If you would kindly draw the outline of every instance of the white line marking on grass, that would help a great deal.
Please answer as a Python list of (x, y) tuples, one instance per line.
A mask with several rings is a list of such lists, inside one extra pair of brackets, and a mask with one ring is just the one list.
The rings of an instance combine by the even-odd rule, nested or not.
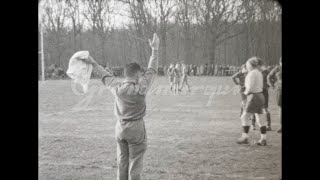
[[(80, 168), (80, 169), (89, 168), (98, 168), (107, 170), (114, 169), (114, 167), (106, 166), (90, 165), (85, 165), (81, 164), (73, 163), (69, 161), (65, 162), (59, 162), (61, 163), (53, 162), (39, 162), (39, 167), (41, 167), (41, 165), (62, 166), (76, 166), (76, 169)], [(77, 167), (78, 165), (78, 168)]]
[(91, 136), (89, 135), (76, 135), (64, 134), (58, 133), (60, 134), (56, 134), (42, 133), (44, 134), (40, 134), (42, 135), (38, 137), (65, 137), (80, 138), (88, 139), (91, 138), (107, 138), (105, 137), (111, 138), (109, 137), (114, 138), (114, 135), (113, 134), (100, 136), (96, 135)]
[[(266, 177), (262, 177), (260, 176), (256, 177), (250, 176), (246, 176), (238, 174), (224, 175), (218, 174), (204, 173), (203, 175), (207, 176), (208, 177), (212, 177), (221, 178), (226, 177), (224, 178), (240, 179), (256, 179), (254, 180), (261, 179), (266, 179)], [(272, 176), (272, 178), (280, 178), (277, 176)]]

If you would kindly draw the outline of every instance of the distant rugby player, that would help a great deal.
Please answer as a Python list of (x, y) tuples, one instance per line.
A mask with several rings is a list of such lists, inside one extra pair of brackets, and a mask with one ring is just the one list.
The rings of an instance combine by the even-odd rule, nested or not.
[(181, 79), (182, 83), (181, 81), (181, 86), (179, 90), (180, 93), (181, 91), (184, 86), (184, 84), (186, 84), (188, 88), (189, 93), (190, 91), (190, 86), (188, 82), (188, 75), (187, 73), (188, 69), (185, 63), (184, 62), (183, 60), (181, 63), (182, 64), (181, 69)]
[(173, 82), (174, 86), (174, 93), (177, 94), (179, 89), (180, 80), (181, 76), (181, 68), (179, 63), (177, 63), (175, 67), (173, 72), (174, 74), (174, 84)]
[(167, 73), (169, 80), (170, 87), (170, 91), (173, 91), (173, 87), (174, 83), (173, 85), (174, 81), (174, 70), (175, 66), (174, 63), (171, 63), (167, 71)]
[(235, 85), (241, 86), (240, 87), (241, 104), (240, 115), (240, 116), (242, 115), (244, 104), (245, 106), (246, 99), (246, 95), (244, 94), (245, 88), (245, 78), (248, 72), (246, 68), (245, 64), (243, 64), (240, 71), (236, 73), (231, 77)]

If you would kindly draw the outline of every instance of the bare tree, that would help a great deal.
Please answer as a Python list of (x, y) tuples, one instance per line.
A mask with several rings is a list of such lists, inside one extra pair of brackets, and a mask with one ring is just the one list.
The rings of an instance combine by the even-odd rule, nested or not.
[(260, 36), (263, 43), (259, 43), (262, 45), (261, 50), (261, 55), (265, 60), (269, 64), (272, 58), (273, 60), (273, 54), (275, 54), (271, 52), (271, 46), (273, 46), (273, 37), (272, 39), (273, 34), (273, 30), (272, 28), (274, 23), (280, 19), (281, 9), (278, 3), (269, 0), (265, 1), (261, 0), (257, 1), (257, 6), (259, 10), (260, 19), (262, 24), (260, 27), (260, 33), (264, 36)]
[(252, 56), (252, 54), (250, 50), (253, 46), (254, 47), (252, 43), (253, 39), (252, 30), (254, 28), (253, 26), (256, 20), (256, 1), (254, 0), (242, 0), (242, 5), (244, 9), (244, 18), (243, 22), (244, 28), (245, 33), (244, 34), (245, 37), (244, 42), (244, 57), (241, 61), (241, 63), (245, 63), (243, 62), (250, 56)]
[(153, 19), (151, 14), (146, 7), (147, 2), (146, 4), (143, 0), (121, 0), (129, 9), (129, 16), (133, 22), (133, 26), (135, 31), (136, 36), (131, 34), (130, 36), (133, 37), (136, 45), (136, 53), (141, 64), (146, 65), (147, 63), (148, 58), (147, 54), (149, 54), (150, 49), (146, 47), (148, 47), (148, 37), (150, 37), (155, 30), (156, 27), (153, 27), (154, 21), (156, 21), (157, 20)]
[(65, 50), (65, 45), (63, 42), (65, 35), (66, 27), (65, 20), (66, 22), (67, 10), (64, 2), (60, 2), (59, 0), (45, 0), (41, 3), (43, 3), (40, 7), (44, 9), (44, 13), (42, 17), (42, 24), (45, 28), (46, 32), (50, 33), (54, 35), (54, 38), (50, 39), (49, 42), (52, 42), (57, 52), (57, 56), (56, 58), (58, 61), (58, 65), (63, 67), (65, 70), (65, 65), (67, 64), (62, 62), (62, 55)]
[[(66, 69), (67, 61), (72, 52), (83, 48), (89, 50), (101, 64), (122, 65), (134, 60), (140, 60), (142, 65), (146, 65), (149, 55), (148, 40), (154, 32), (158, 33), (161, 39), (160, 52), (161, 65), (167, 64), (168, 59), (175, 59), (184, 60), (188, 63), (202, 64), (207, 63), (225, 63), (238, 64), (242, 63), (250, 56), (256, 55), (265, 59), (268, 64), (277, 63), (281, 53), (281, 8), (276, 2), (259, 0), (197, 0), (193, 1), (185, 0), (150, 0), (146, 1), (140, 0), (100, 0), (96, 1), (78, 0), (42, 0), (39, 4), (39, 15), (44, 31), (44, 45), (46, 62), (48, 66), (54, 63)], [(129, 21), (123, 22), (123, 26), (115, 28), (113, 22), (116, 15), (127, 16)], [(115, 9), (119, 4), (121, 8)]]
[(165, 65), (167, 62), (167, 33), (170, 28), (169, 26), (168, 28), (168, 22), (171, 17), (175, 14), (174, 8), (176, 5), (176, 3), (174, 1), (170, 0), (154, 0), (154, 3), (156, 7), (155, 9), (155, 13), (154, 13), (156, 17), (153, 19), (157, 19), (157, 17), (159, 17), (160, 23), (159, 31), (160, 41), (160, 61), (162, 65)]
[[(74, 51), (81, 50), (82, 48), (82, 39), (81, 37), (83, 29), (84, 20), (82, 17), (80, 21), (80, 17), (81, 15), (79, 7), (81, 2), (78, 1), (80, 0), (66, 0), (66, 3), (68, 7), (67, 12), (68, 12), (68, 16), (71, 20), (72, 24), (73, 38), (73, 49)], [(78, 35), (80, 36), (79, 41), (77, 41), (77, 37)], [(79, 47), (76, 46), (79, 45)]]
[(190, 4), (190, 1), (186, 0), (179, 0), (179, 4), (178, 5), (179, 9), (177, 15), (176, 13), (176, 18), (181, 28), (180, 30), (182, 34), (183, 40), (183, 49), (184, 55), (183, 57), (186, 62), (190, 63), (192, 59), (192, 35), (190, 30), (191, 28), (191, 22), (192, 14), (194, 17), (194, 14), (190, 13), (192, 9), (191, 8), (192, 4)]
[[(92, 28), (94, 38), (94, 40), (97, 34), (98, 38), (100, 38), (96, 41), (99, 41), (100, 57), (103, 64), (105, 64), (107, 60), (106, 54), (105, 51), (105, 45), (107, 40), (109, 36), (109, 33), (113, 27), (111, 21), (112, 12), (113, 10), (110, 4), (111, 0), (90, 0), (86, 1), (82, 0), (86, 6), (86, 10), (82, 13), (84, 17)], [(94, 45), (97, 46), (97, 44)]]
[(205, 35), (207, 39), (205, 46), (207, 46), (208, 50), (208, 55), (209, 63), (215, 64), (215, 53), (216, 47), (227, 40), (236, 36), (244, 32), (242, 31), (234, 33), (230, 33), (230, 31), (235, 24), (239, 23), (243, 16), (243, 11), (241, 7), (240, 1), (234, 0), (197, 0), (194, 5), (197, 9), (197, 20), (199, 24), (205, 28)]

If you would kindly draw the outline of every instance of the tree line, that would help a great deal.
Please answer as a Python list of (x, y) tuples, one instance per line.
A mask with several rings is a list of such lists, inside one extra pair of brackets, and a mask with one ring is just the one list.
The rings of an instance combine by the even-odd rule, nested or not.
[[(88, 50), (97, 62), (105, 66), (122, 66), (127, 63), (135, 61), (146, 67), (151, 51), (148, 44), (148, 39), (156, 32), (160, 39), (160, 59), (159, 66), (169, 65), (169, 63), (183, 60), (188, 64), (193, 64), (197, 65), (204, 64), (234, 65), (238, 66), (244, 63), (250, 56), (259, 56), (269, 64), (277, 64), (281, 55), (281, 7), (278, 2), (269, 0), (145, 0), (39, 0), (39, 26), (43, 27), (45, 67), (55, 64), (67, 70), (69, 58), (78, 50)], [(127, 19), (126, 23), (119, 24), (117, 17), (122, 17)]]

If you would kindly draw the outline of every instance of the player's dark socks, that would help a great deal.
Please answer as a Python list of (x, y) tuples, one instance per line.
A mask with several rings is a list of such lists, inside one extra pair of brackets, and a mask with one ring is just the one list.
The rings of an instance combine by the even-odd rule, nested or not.
[(251, 118), (253, 126), (256, 122), (256, 118), (254, 114)]
[(266, 126), (262, 126), (261, 128), (260, 126), (260, 130), (261, 134), (266, 134), (267, 129)]
[(269, 112), (266, 113), (267, 117), (267, 126), (270, 127), (271, 127), (271, 117)]
[(282, 128), (281, 127), (276, 131), (279, 133), (283, 132), (282, 131)]
[(243, 112), (243, 107), (241, 107), (240, 114), (240, 118)]
[(243, 132), (247, 134), (249, 133), (250, 126), (242, 126), (243, 128)]

